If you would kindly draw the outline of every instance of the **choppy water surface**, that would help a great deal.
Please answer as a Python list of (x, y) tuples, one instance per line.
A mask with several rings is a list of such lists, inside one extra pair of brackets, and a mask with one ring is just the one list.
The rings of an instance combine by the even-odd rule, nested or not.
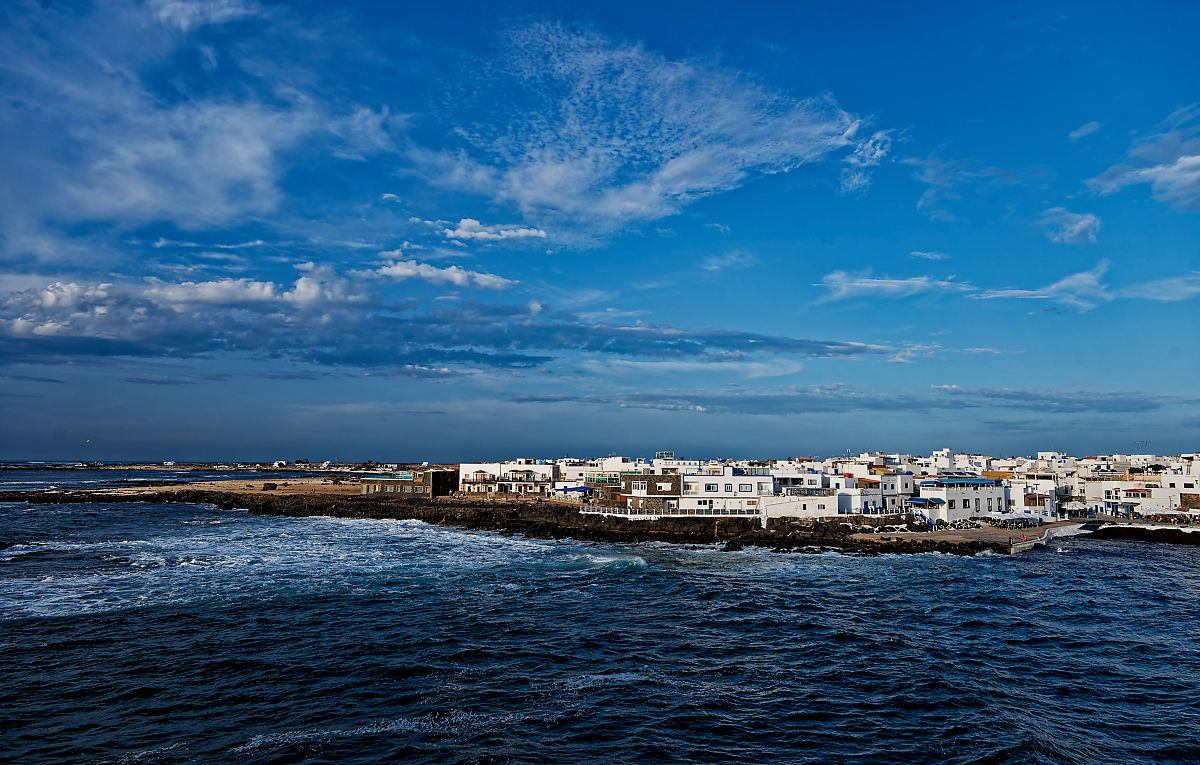
[(196, 470), (165, 467), (149, 469), (112, 467), (102, 468), (23, 469), (10, 465), (0, 471), (0, 491), (21, 491), (62, 489), (87, 490), (153, 482), (207, 481), (230, 480), (268, 480), (310, 476), (312, 473), (278, 470)]
[(1069, 539), (1047, 550), (1013, 558), (932, 556), (861, 558), (535, 541), (405, 522), (262, 518), (204, 506), (133, 503), (114, 505), (0, 505), (0, 761), (171, 763), (776, 761), (861, 763), (1194, 762), (1200, 759), (1200, 654), (1196, 621), (1200, 548)]

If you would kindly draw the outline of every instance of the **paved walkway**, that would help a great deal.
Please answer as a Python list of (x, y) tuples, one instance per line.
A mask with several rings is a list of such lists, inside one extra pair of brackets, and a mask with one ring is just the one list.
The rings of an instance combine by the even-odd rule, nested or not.
[(1060, 521), (1026, 529), (1009, 529), (986, 526), (980, 529), (971, 529), (961, 530), (953, 529), (933, 532), (905, 533), (856, 534), (853, 538), (862, 540), (883, 539), (914, 539), (954, 542), (958, 543), (975, 541), (1004, 544), (1021, 542), (1022, 535), (1026, 536), (1026, 541), (1041, 538), (1047, 529), (1078, 525), (1079, 521)]

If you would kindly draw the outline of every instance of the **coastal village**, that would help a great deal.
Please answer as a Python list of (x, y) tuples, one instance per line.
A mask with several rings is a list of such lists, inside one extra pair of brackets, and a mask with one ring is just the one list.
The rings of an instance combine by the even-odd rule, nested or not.
[(927, 456), (873, 452), (825, 459), (800, 457), (786, 460), (680, 459), (672, 452), (658, 452), (653, 459), (612, 456), (594, 459), (520, 459), (435, 466), (380, 465), (368, 473), (358, 471), (361, 494), (387, 493), (428, 498), (447, 496), (489, 500), (552, 500), (576, 502), (583, 513), (646, 520), (680, 517), (738, 516), (761, 519), (764, 527), (771, 518), (834, 518), (840, 516), (910, 516), (931, 527), (944, 527), (980, 519), (1034, 526), (1079, 517), (1108, 517), (1186, 522), (1200, 519), (1200, 453), (1175, 455), (1127, 454), (1075, 457), (1056, 452), (1038, 452), (1036, 456), (1002, 458), (956, 452), (946, 447)]

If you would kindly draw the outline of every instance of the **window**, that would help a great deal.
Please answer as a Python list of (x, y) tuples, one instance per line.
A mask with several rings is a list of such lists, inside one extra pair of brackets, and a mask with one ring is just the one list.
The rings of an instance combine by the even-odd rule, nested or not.
[(1184, 488), (1194, 488), (1194, 483), (1184, 483)]
[(977, 511), (980, 509), (980, 500), (979, 498), (975, 498), (974, 504)]
[(730, 493), (734, 492), (733, 491), (733, 485), (731, 484), (725, 484), (725, 492)]
[(955, 500), (952, 499), (948, 501), (948, 509), (954, 509), (955, 507)]
[(632, 483), (632, 491), (647, 491), (647, 481), (636, 481)]
[(671, 490), (671, 483), (657, 483), (657, 491), (662, 492), (666, 492)]
[(714, 484), (705, 484), (703, 489), (707, 492), (714, 492), (718, 491), (718, 484), (712, 483)]
[(739, 492), (750, 492), (754, 490), (753, 484), (740, 484), (738, 488)]

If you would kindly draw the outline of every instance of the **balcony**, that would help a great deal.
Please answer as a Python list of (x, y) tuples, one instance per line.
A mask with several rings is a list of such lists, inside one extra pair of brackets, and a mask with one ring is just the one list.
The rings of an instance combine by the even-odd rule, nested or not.
[(836, 495), (837, 490), (832, 488), (796, 487), (786, 487), (782, 490), (785, 496), (814, 497), (830, 497)]

